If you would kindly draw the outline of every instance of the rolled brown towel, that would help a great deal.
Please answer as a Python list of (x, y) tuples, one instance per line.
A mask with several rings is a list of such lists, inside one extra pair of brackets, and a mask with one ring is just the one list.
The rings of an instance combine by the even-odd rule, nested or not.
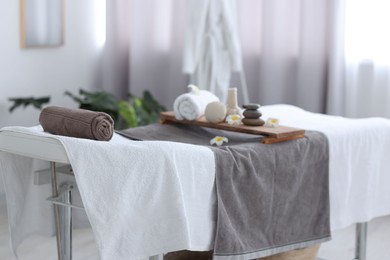
[(114, 121), (109, 114), (102, 112), (97, 112), (81, 109), (72, 109), (54, 106), (50, 106), (43, 109), (40, 114), (39, 121), (45, 131), (53, 134), (73, 137), (90, 139), (104, 141), (108, 141), (112, 138), (114, 130)]

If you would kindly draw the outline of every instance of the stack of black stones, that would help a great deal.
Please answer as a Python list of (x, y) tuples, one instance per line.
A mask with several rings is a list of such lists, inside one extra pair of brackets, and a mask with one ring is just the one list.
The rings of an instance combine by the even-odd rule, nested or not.
[(244, 119), (243, 117), (242, 122), (244, 125), (253, 126), (260, 126), (264, 125), (265, 122), (260, 118), (262, 115), (262, 114), (259, 109), (261, 105), (257, 104), (250, 103), (243, 106), (245, 109), (243, 113)]

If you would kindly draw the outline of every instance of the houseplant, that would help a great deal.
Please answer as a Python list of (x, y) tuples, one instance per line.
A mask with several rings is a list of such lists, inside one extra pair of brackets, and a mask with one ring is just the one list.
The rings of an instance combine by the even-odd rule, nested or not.
[[(144, 91), (142, 97), (134, 96), (136, 95), (129, 94), (127, 100), (120, 100), (110, 93), (103, 91), (90, 92), (82, 89), (80, 89), (78, 95), (76, 95), (68, 91), (65, 92), (65, 95), (73, 99), (79, 106), (79, 108), (95, 111), (100, 111), (108, 113), (114, 120), (116, 129), (135, 127), (149, 124), (157, 122), (159, 118), (159, 113), (166, 110), (152, 95), (149, 91)], [(50, 97), (41, 97), (37, 98), (31, 97), (26, 98), (10, 98), (9, 101), (13, 102), (9, 110), (11, 112), (20, 107), (32, 106), (38, 109), (42, 109), (42, 106), (50, 102)]]

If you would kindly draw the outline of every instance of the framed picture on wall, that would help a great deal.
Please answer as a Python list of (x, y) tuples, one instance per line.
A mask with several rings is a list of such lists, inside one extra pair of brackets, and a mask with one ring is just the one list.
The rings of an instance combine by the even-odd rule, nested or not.
[(64, 6), (63, 0), (20, 0), (20, 43), (22, 48), (49, 47), (57, 47), (64, 44)]

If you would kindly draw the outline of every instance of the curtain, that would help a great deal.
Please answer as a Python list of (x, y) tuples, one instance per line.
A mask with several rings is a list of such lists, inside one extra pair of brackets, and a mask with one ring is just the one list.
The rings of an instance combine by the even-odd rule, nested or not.
[(106, 0), (106, 37), (103, 55), (100, 64), (100, 77), (97, 83), (97, 88), (109, 91), (119, 98), (123, 99), (127, 97), (128, 91), (127, 87), (129, 83), (129, 63), (130, 41), (130, 18), (129, 11), (131, 6), (129, 0)]
[(143, 90), (149, 90), (157, 100), (163, 104), (167, 109), (171, 109), (175, 98), (179, 95), (187, 91), (188, 76), (182, 73), (182, 55), (187, 13), (187, 1), (179, 0), (130, 0), (130, 42), (129, 65), (129, 90), (136, 95), (142, 95)]
[[(241, 0), (236, 2), (238, 19), (238, 26), (243, 55), (243, 65), (251, 101), (262, 104), (287, 103), (296, 105), (315, 112), (324, 112), (327, 80), (327, 70), (330, 14), (328, 0), (265, 0), (261, 1)], [(149, 90), (168, 109), (172, 109), (173, 100), (179, 95), (187, 91), (189, 76), (183, 73), (183, 46), (189, 12), (188, 1), (178, 0), (129, 0), (126, 7), (123, 0), (107, 1), (107, 12), (108, 25), (106, 53), (114, 53), (116, 58), (112, 58), (112, 54), (105, 56), (112, 62), (105, 62), (105, 68), (111, 69), (111, 76), (106, 78), (105, 85), (109, 88), (117, 88), (113, 91), (124, 93), (128, 91), (136, 95), (141, 95), (144, 90)], [(238, 87), (239, 103), (243, 103), (240, 76), (233, 74), (229, 87)], [(128, 40), (118, 38), (119, 28), (130, 28), (122, 34)], [(109, 20), (113, 21), (114, 28), (109, 25)], [(106, 85), (116, 80), (116, 84)]]
[(330, 64), (330, 80), (328, 95), (328, 113), (351, 117), (366, 117), (375, 116), (390, 117), (390, 37), (387, 32), (390, 24), (390, 18), (388, 14), (390, 7), (390, 1), (372, 0), (344, 0), (335, 2), (337, 13), (337, 20), (333, 26), (336, 32), (333, 36), (332, 43), (333, 47), (331, 51), (332, 61)]
[[(249, 91), (250, 101), (262, 104), (288, 103), (299, 106), (307, 110), (351, 117), (382, 116), (390, 117), (390, 47), (390, 36), (386, 33), (390, 20), (386, 12), (390, 7), (390, 1), (374, 0), (241, 0), (236, 1), (239, 33), (242, 49), (244, 71)], [(185, 91), (190, 78), (183, 72), (183, 45), (189, 13), (187, 0), (114, 0), (107, 2), (107, 11), (108, 27), (105, 65), (103, 71), (106, 75), (104, 83), (106, 87), (123, 96), (129, 91), (140, 96), (144, 90), (149, 90), (168, 109), (172, 109), (173, 100)], [(233, 74), (229, 87), (238, 87), (239, 103), (243, 102), (240, 76)]]
[[(245, 71), (250, 95), (252, 102), (258, 102), (262, 105), (280, 103), (286, 103), (296, 105), (308, 110), (316, 112), (325, 112), (325, 98), (327, 82), (328, 46), (330, 30), (329, 24), (331, 11), (328, 0), (272, 0), (256, 1), (244, 0), (238, 1), (239, 28), (241, 35)], [(232, 84), (238, 84), (238, 78)]]

